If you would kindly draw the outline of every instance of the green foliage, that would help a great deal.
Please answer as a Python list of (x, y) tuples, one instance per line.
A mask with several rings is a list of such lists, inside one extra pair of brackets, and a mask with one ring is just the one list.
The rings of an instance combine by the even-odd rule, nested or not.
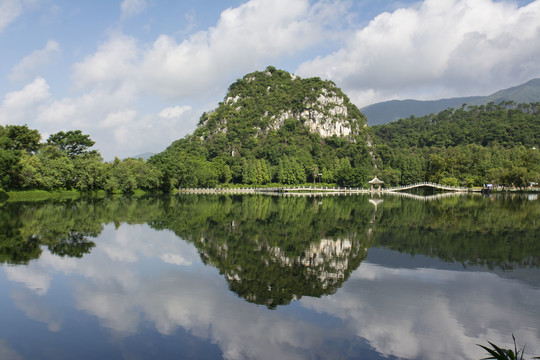
[(84, 134), (79, 130), (74, 131), (69, 131), (65, 132), (61, 131), (57, 133), (50, 135), (48, 139), (47, 138), (47, 143), (54, 146), (63, 151), (71, 158), (83, 154), (91, 147), (96, 143), (90, 139), (89, 135)]
[[(265, 71), (260, 71), (248, 74), (231, 85), (224, 100), (215, 110), (202, 114), (198, 127), (193, 134), (175, 142), (162, 153), (150, 159), (166, 175), (164, 180), (174, 187), (199, 186), (207, 181), (199, 181), (193, 177), (194, 171), (190, 164), (196, 160), (198, 168), (204, 168), (204, 163), (212, 163), (216, 176), (209, 184), (239, 184), (264, 185), (273, 181), (283, 184), (298, 184), (314, 181), (319, 172), (313, 173), (314, 168), (321, 169), (325, 182), (335, 182), (337, 173), (329, 170), (334, 168), (333, 161), (347, 158), (354, 169), (344, 182), (365, 185), (365, 174), (371, 166), (371, 159), (366, 143), (365, 118), (334, 83), (316, 78), (303, 79), (269, 66)], [(335, 136), (323, 139), (318, 133), (311, 132), (303, 123), (308, 113), (315, 110), (324, 114), (328, 122), (340, 120), (346, 122), (352, 128), (352, 135), (342, 138)], [(337, 105), (331, 103), (324, 106), (319, 102), (322, 95), (328, 98), (342, 98), (348, 114), (339, 116), (331, 113), (330, 109)], [(185, 174), (189, 174), (190, 179), (186, 179)], [(202, 175), (209, 175), (206, 170)]]
[(474, 144), (484, 146), (500, 145), (507, 148), (521, 146), (531, 148), (540, 144), (540, 113), (523, 107), (526, 104), (517, 105), (513, 108), (508, 108), (503, 104), (497, 105), (491, 104), (487, 106), (472, 106), (466, 109), (450, 109), (443, 111), (436, 115), (432, 114), (424, 117), (412, 117), (408, 119), (402, 119), (392, 123), (373, 127), (374, 133), (382, 142), (393, 148), (428, 147), (453, 147)]
[(57, 133), (50, 136), (46, 144), (39, 145), (40, 135), (38, 131), (29, 129), (25, 126), (16, 126), (8, 125), (4, 128), (0, 126), (0, 189), (8, 190), (34, 190), (41, 189), (51, 191), (65, 189), (75, 189), (82, 192), (92, 192), (100, 190), (106, 190), (110, 192), (124, 192), (131, 193), (138, 190), (151, 191), (162, 188), (163, 173), (156, 165), (140, 160), (129, 159), (122, 161), (118, 160), (113, 164), (104, 163), (98, 151), (87, 151), (94, 143), (89, 136), (84, 134), (79, 130)]
[(456, 184), (463, 186), (479, 186), (490, 183), (519, 187), (525, 187), (540, 177), (540, 154), (538, 149), (540, 141), (540, 115), (535, 106), (524, 104), (491, 104), (487, 106), (472, 107), (453, 110), (446, 110), (438, 114), (419, 118), (413, 117), (385, 125), (372, 127), (377, 144), (376, 149), (377, 162), (383, 180), (394, 185), (397, 172), (400, 178), (398, 184), (405, 184), (422, 181), (442, 182)]
[(0, 126), (0, 149), (4, 150), (23, 151), (30, 153), (34, 153), (38, 150), (40, 146), (39, 142), (41, 137), (38, 131), (30, 129), (25, 125), (20, 126), (18, 125), (7, 125), (4, 127)]
[[(491, 342), (487, 342), (491, 345), (491, 348), (487, 347), (483, 345), (477, 345), (487, 351), (490, 356), (482, 359), (483, 360), (493, 359), (498, 360), (524, 360), (524, 355), (525, 347), (518, 349), (514, 335), (512, 334), (514, 345), (514, 349), (503, 349)], [(540, 359), (540, 357), (535, 357), (532, 359)]]

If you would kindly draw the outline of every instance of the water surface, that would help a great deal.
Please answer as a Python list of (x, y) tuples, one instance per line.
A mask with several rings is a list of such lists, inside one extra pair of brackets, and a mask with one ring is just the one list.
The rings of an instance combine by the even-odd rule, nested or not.
[(429, 200), (399, 196), (298, 197), (246, 196), (187, 196), (166, 198), (86, 200), (32, 203), (4, 203), (0, 209), (0, 319), (0, 358), (15, 359), (179, 359), (386, 359), (478, 359), (486, 355), (476, 344), (487, 344), (487, 340), (510, 347), (512, 332), (530, 355), (540, 355), (540, 242), (539, 238), (540, 201), (531, 196), (450, 196)]

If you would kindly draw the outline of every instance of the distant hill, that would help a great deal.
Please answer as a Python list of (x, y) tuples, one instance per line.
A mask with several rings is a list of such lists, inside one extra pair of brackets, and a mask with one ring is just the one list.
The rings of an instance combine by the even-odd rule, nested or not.
[(409, 100), (393, 100), (373, 104), (360, 109), (367, 119), (368, 125), (376, 125), (389, 123), (398, 119), (408, 118), (412, 115), (417, 117), (432, 114), (436, 114), (446, 109), (460, 107), (464, 104), (471, 105), (485, 105), (492, 101), (496, 104), (505, 101), (513, 101), (516, 103), (528, 103), (540, 101), (540, 77), (529, 81), (521, 85), (498, 91), (490, 95), (486, 96), (461, 97), (429, 101)]
[(156, 153), (148, 152), (147, 152), (145, 153), (139, 154), (132, 157), (132, 158), (137, 159), (142, 158), (143, 160), (147, 160)]

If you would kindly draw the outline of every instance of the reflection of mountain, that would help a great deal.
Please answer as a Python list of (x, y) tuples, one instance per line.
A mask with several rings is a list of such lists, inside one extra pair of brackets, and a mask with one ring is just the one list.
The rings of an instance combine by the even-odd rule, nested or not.
[(292, 300), (296, 300), (304, 296), (318, 296), (334, 293), (348, 277), (352, 271), (356, 269), (367, 253), (366, 249), (359, 246), (358, 241), (324, 239), (319, 242), (311, 244), (301, 256), (289, 256), (279, 247), (258, 246), (256, 250), (251, 251), (244, 258), (236, 257), (236, 266), (231, 268), (227, 264), (227, 258), (235, 255), (228, 252), (221, 254), (224, 258), (212, 257), (207, 253), (202, 253), (207, 258), (224, 273), (232, 290), (250, 302), (266, 305), (271, 308), (288, 303)]
[[(367, 255), (366, 238), (360, 238), (355, 230), (365, 227), (373, 210), (363, 197), (362, 205), (356, 204), (356, 211), (351, 211), (352, 200), (324, 199), (322, 203), (313, 203), (313, 199), (299, 198), (282, 199), (259, 196), (255, 197), (243, 197), (226, 207), (226, 214), (219, 207), (215, 213), (205, 212), (206, 222), (197, 230), (176, 228), (179, 235), (192, 241), (199, 250), (204, 261), (217, 267), (225, 276), (232, 290), (250, 302), (266, 305), (271, 308), (307, 296), (318, 296), (334, 293)], [(182, 204), (194, 214), (201, 210), (188, 206), (196, 198), (185, 198)], [(360, 227), (350, 227), (351, 221)], [(205, 199), (211, 203), (213, 199), (209, 197)], [(201, 198), (195, 201), (200, 205)], [(352, 220), (352, 214), (358, 215)]]
[[(154, 229), (167, 229), (196, 246), (205, 262), (213, 265), (224, 275), (233, 291), (252, 302), (273, 307), (306, 295), (318, 296), (335, 292), (365, 257), (368, 246), (377, 246), (412, 254), (419, 254), (469, 266), (475, 265), (493, 268), (539, 267), (540, 245), (537, 238), (540, 228), (540, 202), (519, 196), (506, 196), (497, 198), (461, 196), (437, 199), (426, 203), (401, 197), (387, 196), (370, 202), (367, 196), (309, 198), (260, 196), (188, 196), (179, 197), (135, 199), (124, 198), (16, 204), (6, 202), (0, 209), (0, 263), (25, 264), (41, 255), (43, 246), (59, 256), (80, 257), (90, 252), (94, 246), (92, 239), (103, 231), (103, 224), (147, 223)], [(169, 257), (168, 262), (182, 262)]]

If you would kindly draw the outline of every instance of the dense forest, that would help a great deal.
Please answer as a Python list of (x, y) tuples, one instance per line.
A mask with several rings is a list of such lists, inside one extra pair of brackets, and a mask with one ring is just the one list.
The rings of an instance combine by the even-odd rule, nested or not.
[(389, 184), (404, 184), (425, 181), (431, 181), (450, 185), (477, 186), (488, 183), (520, 187), (528, 186), (530, 182), (540, 182), (540, 154), (538, 149), (540, 142), (540, 103), (526, 104), (515, 104), (510, 101), (496, 105), (463, 107), (459, 109), (450, 109), (424, 117), (403, 119), (389, 124), (372, 127), (376, 145), (377, 161), (380, 177)]
[(193, 133), (172, 143), (166, 150), (145, 161), (141, 159), (127, 159), (104, 162), (98, 151), (91, 149), (95, 142), (79, 130), (55, 133), (45, 140), (37, 131), (21, 125), (0, 126), (0, 190), (59, 189), (75, 189), (83, 192), (101, 190), (111, 193), (129, 193), (136, 190), (168, 192), (179, 187), (253, 186), (311, 184), (367, 187), (372, 176), (377, 176), (390, 186), (426, 181), (471, 187), (491, 183), (525, 188), (532, 182), (540, 182), (540, 103), (520, 104), (509, 102), (451, 109), (423, 117), (410, 117), (389, 124), (367, 127), (365, 118), (358, 109), (334, 83), (316, 78), (303, 79), (269, 66), (266, 70), (248, 74), (231, 85), (224, 99), (215, 110), (202, 114), (199, 124)]

